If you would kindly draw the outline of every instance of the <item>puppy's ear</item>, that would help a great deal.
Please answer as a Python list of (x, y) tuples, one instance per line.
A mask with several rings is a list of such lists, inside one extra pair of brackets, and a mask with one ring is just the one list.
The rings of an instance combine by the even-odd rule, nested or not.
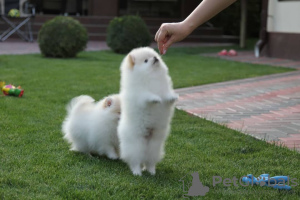
[(105, 100), (104, 105), (103, 104), (104, 108), (110, 107), (112, 105), (113, 101), (113, 99), (109, 97), (108, 96)]
[(135, 64), (135, 57), (131, 54), (128, 55), (129, 68), (132, 69), (133, 69), (133, 68)]

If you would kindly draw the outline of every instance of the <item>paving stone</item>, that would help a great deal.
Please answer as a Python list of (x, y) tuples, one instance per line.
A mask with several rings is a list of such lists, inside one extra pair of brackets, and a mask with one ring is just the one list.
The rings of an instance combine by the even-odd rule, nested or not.
[(298, 130), (294, 130), (289, 128), (286, 126), (284, 127), (277, 127), (276, 129), (284, 133), (289, 134), (295, 134), (300, 132)]

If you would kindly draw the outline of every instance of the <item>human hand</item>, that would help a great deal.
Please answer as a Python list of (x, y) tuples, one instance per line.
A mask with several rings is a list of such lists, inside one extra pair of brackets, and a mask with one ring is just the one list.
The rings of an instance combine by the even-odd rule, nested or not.
[(180, 22), (178, 23), (163, 23), (157, 32), (155, 36), (155, 40), (157, 43), (160, 54), (165, 54), (168, 48), (174, 43), (182, 40), (189, 35), (191, 31), (186, 27), (184, 23)]

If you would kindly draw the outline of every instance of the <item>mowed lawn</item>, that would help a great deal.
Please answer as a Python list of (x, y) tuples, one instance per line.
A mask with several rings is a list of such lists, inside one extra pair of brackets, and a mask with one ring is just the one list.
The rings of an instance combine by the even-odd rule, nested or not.
[[(66, 114), (65, 106), (73, 97), (84, 94), (90, 95), (98, 100), (109, 94), (118, 93), (120, 76), (119, 66), (124, 56), (107, 51), (99, 52), (84, 52), (74, 59), (49, 59), (37, 54), (29, 55), (0, 55), (0, 80), (17, 85), (21, 85), (25, 92), (22, 98), (0, 96), (0, 199), (181, 199), (191, 185), (191, 172), (198, 172), (200, 180), (204, 185), (209, 187), (209, 192), (203, 197), (193, 197), (197, 199), (300, 199), (300, 186), (293, 186), (291, 191), (278, 191), (271, 188), (255, 186), (244, 187), (239, 184), (235, 185), (225, 186), (221, 183), (213, 186), (213, 176), (219, 176), (225, 178), (241, 177), (248, 174), (259, 175), (268, 172), (271, 176), (280, 175), (288, 175), (300, 184), (300, 157), (299, 153), (258, 140), (209, 121), (191, 116), (181, 111), (176, 110), (172, 123), (172, 130), (166, 144), (166, 156), (157, 166), (157, 173), (154, 177), (145, 171), (141, 177), (133, 176), (127, 165), (119, 160), (115, 161), (102, 157), (91, 157), (78, 153), (70, 152), (68, 144), (62, 139), (61, 124)], [(218, 51), (223, 48), (173, 48), (163, 58), (169, 67), (170, 73), (176, 88), (258, 76), (291, 71), (287, 69), (233, 62), (212, 58), (201, 57), (200, 53)], [(181, 177), (185, 182), (185, 187), (183, 192)]]

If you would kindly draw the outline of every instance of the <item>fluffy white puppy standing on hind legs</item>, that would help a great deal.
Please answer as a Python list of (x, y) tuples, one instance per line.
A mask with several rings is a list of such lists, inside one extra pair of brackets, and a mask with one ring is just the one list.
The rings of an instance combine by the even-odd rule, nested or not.
[(70, 103), (67, 107), (68, 114), (63, 123), (62, 127), (62, 131), (66, 140), (72, 145), (71, 150), (86, 153), (88, 154), (95, 153), (99, 155), (105, 155), (111, 159), (118, 159), (119, 141), (117, 135), (117, 128), (120, 115), (120, 100), (119, 95), (113, 95), (106, 97), (97, 103), (92, 97), (85, 95), (77, 97), (73, 98)]
[(118, 128), (118, 134), (120, 142), (120, 151), (121, 159), (127, 163), (134, 175), (142, 175), (142, 167), (154, 175), (155, 171), (156, 164), (160, 161), (164, 154), (164, 144), (170, 130), (170, 124), (174, 111), (174, 102), (178, 99), (178, 95), (173, 91), (171, 79), (168, 74), (168, 68), (157, 53), (153, 49), (146, 47), (133, 49), (123, 60), (121, 66), (121, 87), (120, 96), (122, 100), (121, 105), (122, 110), (121, 117)]

